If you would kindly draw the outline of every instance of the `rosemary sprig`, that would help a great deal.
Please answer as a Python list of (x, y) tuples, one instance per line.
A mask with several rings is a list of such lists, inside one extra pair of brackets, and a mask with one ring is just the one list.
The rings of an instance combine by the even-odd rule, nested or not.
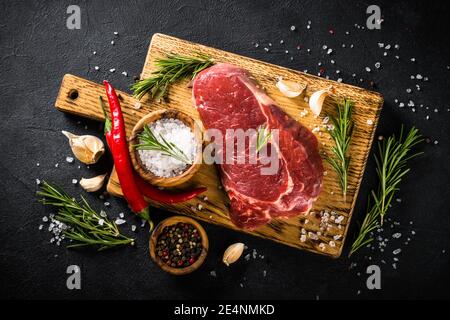
[(94, 210), (93, 210), (84, 197), (82, 197), (80, 202), (70, 196), (60, 188), (44, 181), (42, 183), (41, 190), (36, 193), (42, 197), (39, 201), (44, 204), (57, 207), (58, 209), (55, 219), (65, 224), (68, 228), (63, 231), (66, 238), (70, 239), (75, 243), (67, 246), (69, 247), (98, 246), (101, 251), (118, 245), (133, 245), (135, 240), (122, 235), (118, 229), (117, 225), (106, 217), (103, 217)]
[(269, 131), (265, 125), (261, 126), (259, 126), (257, 130), (256, 149), (257, 152), (259, 152), (269, 141), (272, 137), (272, 132)]
[(157, 70), (153, 72), (151, 77), (137, 82), (132, 85), (130, 89), (134, 92), (134, 96), (140, 100), (148, 91), (152, 99), (159, 100), (167, 95), (169, 85), (181, 79), (188, 78), (193, 78), (201, 71), (212, 65), (213, 63), (212, 59), (208, 56), (203, 54), (197, 53), (195, 57), (185, 56), (173, 54), (169, 55), (165, 58), (157, 59), (155, 63)]
[(372, 190), (368, 203), (368, 210), (357, 237), (352, 246), (349, 256), (362, 247), (373, 241), (373, 238), (369, 236), (372, 231), (382, 226), (386, 214), (397, 190), (399, 190), (398, 186), (402, 179), (410, 170), (407, 166), (407, 161), (421, 154), (422, 152), (410, 154), (411, 149), (423, 140), (415, 127), (411, 128), (407, 135), (403, 140), (403, 125), (398, 138), (394, 135), (378, 143), (378, 155), (375, 154), (376, 170), (379, 181), (378, 187), (376, 191)]
[(337, 116), (330, 115), (329, 117), (331, 120), (334, 127), (333, 130), (328, 130), (329, 133), (335, 144), (332, 148), (333, 156), (326, 157), (327, 162), (331, 165), (338, 175), (340, 184), (344, 198), (345, 200), (348, 186), (348, 170), (351, 157), (346, 155), (349, 148), (353, 129), (352, 112), (353, 104), (350, 100), (344, 99), (343, 101), (337, 104), (336, 108)]
[(158, 139), (148, 125), (146, 125), (143, 130), (138, 136), (140, 143), (133, 146), (139, 150), (150, 150), (159, 151), (165, 155), (172, 157), (186, 164), (192, 164), (192, 162), (186, 154), (173, 143), (166, 140), (163, 135), (159, 134)]

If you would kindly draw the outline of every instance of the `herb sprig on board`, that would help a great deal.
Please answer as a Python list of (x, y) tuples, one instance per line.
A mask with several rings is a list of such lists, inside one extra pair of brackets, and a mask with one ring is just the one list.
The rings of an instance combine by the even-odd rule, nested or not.
[(376, 191), (372, 190), (368, 203), (368, 210), (357, 237), (352, 246), (349, 256), (356, 252), (357, 250), (373, 241), (373, 237), (370, 237), (370, 233), (383, 225), (384, 217), (388, 210), (400, 183), (402, 179), (410, 170), (407, 166), (407, 161), (421, 154), (422, 152), (411, 153), (412, 148), (424, 140), (423, 139), (416, 128), (411, 128), (407, 135), (403, 139), (403, 127), (402, 127), (398, 138), (394, 135), (378, 143), (378, 155), (375, 154), (376, 170), (379, 181), (378, 187)]
[(338, 175), (340, 184), (344, 198), (346, 197), (348, 186), (348, 170), (351, 157), (347, 155), (350, 144), (353, 128), (352, 113), (353, 103), (349, 100), (345, 99), (336, 105), (336, 116), (330, 115), (329, 116), (334, 128), (328, 131), (335, 144), (331, 149), (334, 155), (326, 157), (327, 162), (331, 165)]
[(165, 155), (172, 157), (186, 164), (192, 164), (192, 162), (186, 154), (173, 143), (166, 140), (163, 135), (160, 134), (158, 138), (156, 137), (154, 133), (148, 125), (146, 125), (143, 130), (138, 136), (140, 143), (133, 146), (139, 150), (148, 150), (159, 151)]
[(203, 54), (197, 53), (194, 57), (172, 54), (164, 58), (157, 59), (155, 63), (157, 69), (153, 72), (151, 77), (146, 79), (141, 80), (133, 84), (131, 88), (136, 98), (141, 99), (148, 92), (153, 100), (159, 100), (167, 96), (169, 86), (174, 83), (182, 79), (189, 78), (193, 78), (201, 71), (207, 68), (213, 64), (213, 60), (208, 56)]
[(70, 239), (74, 242), (67, 247), (97, 246), (101, 250), (111, 248), (120, 245), (134, 245), (134, 239), (126, 237), (120, 233), (116, 224), (108, 219), (106, 215), (102, 216), (92, 209), (85, 198), (81, 197), (80, 203), (60, 188), (44, 181), (42, 184), (41, 190), (36, 193), (43, 198), (39, 200), (43, 204), (57, 207), (58, 209), (55, 219), (65, 224), (68, 228), (63, 231), (66, 238)]

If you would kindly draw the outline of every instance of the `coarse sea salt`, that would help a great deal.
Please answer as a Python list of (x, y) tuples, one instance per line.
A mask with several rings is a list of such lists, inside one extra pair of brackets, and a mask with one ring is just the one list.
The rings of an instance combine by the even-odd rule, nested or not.
[[(196, 152), (196, 147), (194, 134), (188, 126), (178, 119), (167, 118), (151, 123), (149, 126), (156, 137), (163, 136), (165, 140), (177, 146), (188, 158), (192, 162), (194, 159)], [(179, 160), (155, 150), (139, 150), (139, 155), (142, 162), (146, 169), (150, 171), (154, 174), (160, 177), (173, 177), (179, 175), (188, 168), (188, 165)]]

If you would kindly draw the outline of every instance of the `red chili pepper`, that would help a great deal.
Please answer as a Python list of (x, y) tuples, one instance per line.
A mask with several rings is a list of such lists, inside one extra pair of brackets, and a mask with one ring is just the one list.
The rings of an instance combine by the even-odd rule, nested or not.
[(109, 104), (110, 107), (111, 119), (107, 117), (105, 111), (105, 133), (108, 144), (112, 152), (115, 167), (124, 196), (128, 203), (132, 211), (138, 214), (144, 219), (149, 221), (151, 229), (152, 227), (152, 223), (149, 216), (148, 205), (140, 191), (134, 179), (134, 174), (129, 155), (126, 137), (125, 125), (119, 101), (116, 93), (113, 87), (105, 80), (104, 83)]
[(171, 193), (161, 190), (154, 186), (145, 182), (141, 177), (135, 174), (135, 180), (138, 187), (142, 194), (147, 197), (158, 202), (171, 204), (176, 203), (187, 201), (206, 191), (208, 189), (204, 187), (195, 188), (191, 190), (175, 193)]

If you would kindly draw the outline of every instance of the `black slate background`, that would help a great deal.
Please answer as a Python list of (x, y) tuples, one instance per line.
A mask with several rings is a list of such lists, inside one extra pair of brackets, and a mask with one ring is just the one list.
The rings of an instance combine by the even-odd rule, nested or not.
[[(214, 298), (325, 299), (375, 298), (448, 298), (450, 251), (450, 221), (447, 201), (449, 197), (449, 83), (449, 5), (444, 2), (428, 1), (378, 1), (384, 20), (381, 30), (358, 29), (353, 25), (365, 26), (367, 2), (345, 1), (76, 1), (2, 1), (0, 5), (0, 104), (1, 108), (0, 171), (0, 297), (5, 298), (119, 298), (123, 299)], [(69, 164), (64, 158), (72, 153), (61, 131), (101, 135), (101, 124), (67, 115), (55, 110), (54, 103), (62, 77), (67, 72), (99, 82), (106, 78), (123, 91), (141, 71), (151, 36), (156, 32), (161, 32), (295, 69), (318, 73), (320, 60), (331, 79), (337, 79), (336, 68), (345, 82), (371, 88), (370, 80), (385, 97), (385, 103), (377, 133), (388, 135), (398, 131), (400, 124), (417, 126), (424, 135), (440, 143), (421, 146), (423, 156), (411, 162), (412, 171), (405, 180), (399, 193), (402, 203), (395, 203), (388, 215), (401, 224), (391, 229), (387, 223), (382, 237), (389, 238), (393, 232), (402, 232), (402, 239), (390, 241), (385, 251), (365, 249), (350, 259), (346, 257), (350, 240), (342, 257), (336, 261), (203, 223), (210, 237), (211, 251), (203, 268), (188, 277), (174, 278), (160, 271), (148, 258), (148, 231), (137, 227), (137, 248), (126, 248), (100, 253), (88, 250), (72, 251), (50, 244), (48, 232), (38, 230), (42, 217), (53, 211), (36, 202), (36, 178), (58, 183), (73, 195), (84, 192), (70, 180), (102, 173), (112, 168), (110, 154), (89, 169), (77, 163)], [(240, 262), (227, 269), (220, 261), (226, 246), (240, 240), (266, 258)], [(367, 168), (349, 235), (351, 241), (363, 216), (369, 190), (375, 186), (374, 166), (371, 161)], [(121, 230), (131, 235), (131, 224), (138, 223), (121, 199), (109, 199), (111, 206), (107, 211), (114, 217), (126, 211), (128, 223)], [(382, 273), (382, 290), (367, 290), (365, 268), (372, 263), (380, 265)], [(66, 290), (66, 267), (72, 264), (80, 265), (82, 274), (82, 290)], [(66, 7), (77, 3), (82, 11), (82, 30), (67, 30), (66, 25)], [(410, 99), (425, 106), (413, 113), (409, 107), (398, 108), (395, 98), (406, 103)], [(400, 50), (390, 49), (384, 58), (377, 42), (400, 44)], [(393, 249), (402, 248), (396, 270), (392, 268)], [(430, 78), (428, 82), (411, 81), (410, 76), (419, 73)], [(96, 194), (87, 198), (99, 209), (103, 205)], [(406, 88), (413, 88), (419, 82), (423, 90), (407, 95)], [(336, 51), (328, 57), (321, 48), (325, 43)], [(155, 220), (161, 220), (167, 213), (154, 212)], [(284, 52), (285, 48), (292, 51), (293, 60)], [(274, 43), (268, 54), (262, 48)], [(378, 60), (383, 66), (378, 70), (373, 66)], [(312, 29), (306, 29), (308, 19), (312, 21)], [(371, 74), (364, 71), (365, 66), (371, 66)], [(127, 78), (120, 74), (124, 70), (130, 74)], [(403, 245), (407, 237), (412, 238), (408, 245)], [(295, 25), (298, 30), (291, 32), (290, 25)], [(336, 60), (336, 65), (330, 65), (330, 59)], [(111, 68), (117, 68), (115, 73), (107, 72)], [(214, 269), (218, 277), (209, 275)], [(303, 48), (295, 51), (297, 43)]]

